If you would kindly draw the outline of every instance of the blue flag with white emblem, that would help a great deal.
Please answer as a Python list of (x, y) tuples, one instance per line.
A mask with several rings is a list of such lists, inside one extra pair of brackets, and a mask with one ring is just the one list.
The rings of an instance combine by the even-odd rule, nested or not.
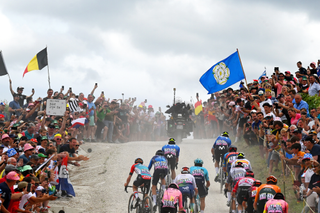
[(232, 85), (245, 78), (244, 75), (240, 61), (239, 55), (237, 51), (236, 52), (232, 54), (228, 57), (212, 66), (200, 79), (200, 82), (203, 86), (208, 92), (208, 94), (212, 94), (212, 93), (220, 91)]

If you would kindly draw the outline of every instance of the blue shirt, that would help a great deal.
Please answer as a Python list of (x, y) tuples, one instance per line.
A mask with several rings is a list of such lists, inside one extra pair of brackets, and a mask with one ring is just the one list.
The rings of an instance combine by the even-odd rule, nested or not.
[(300, 109), (305, 108), (307, 110), (307, 114), (309, 114), (309, 107), (307, 103), (308, 102), (306, 102), (302, 100), (301, 100), (299, 104), (295, 103), (294, 105), (294, 109), (295, 108), (299, 110), (302, 110)]
[(87, 102), (88, 107), (89, 111), (90, 111), (89, 116), (93, 116), (94, 114), (94, 110), (92, 110), (91, 109), (93, 106), (93, 109), (96, 109), (96, 107), (94, 103), (93, 102), (89, 103), (91, 102)]
[(261, 122), (259, 119), (258, 122), (255, 122), (255, 120), (252, 124), (252, 130), (256, 129), (254, 128), (259, 129), (259, 124), (260, 126)]
[(27, 130), (23, 132), (25, 133), (25, 135), (29, 141), (30, 140), (34, 137), (34, 134), (30, 135)]
[(197, 186), (199, 180), (203, 181), (204, 184), (204, 181), (204, 180), (209, 181), (209, 178), (207, 169), (203, 167), (197, 166), (193, 166), (191, 167), (190, 168), (190, 174), (192, 174), (194, 176), (197, 183)]
[(221, 146), (220, 145), (224, 146), (227, 145), (229, 147), (231, 145), (231, 141), (228, 137), (220, 136), (216, 139), (216, 140), (213, 146), (214, 149), (216, 145), (217, 146)]
[(24, 153), (23, 155), (21, 155), (18, 159), (17, 161), (18, 163), (21, 158), (23, 159), (23, 166), (24, 166), (30, 161), (25, 155)]
[(311, 97), (312, 96), (319, 94), (320, 86), (318, 83), (314, 82), (311, 86), (311, 83), (308, 91), (308, 93)]
[[(19, 102), (13, 101), (12, 100), (9, 104), (9, 108), (10, 107), (13, 109), (20, 109), (20, 105)], [(22, 115), (21, 114), (21, 112), (18, 112), (18, 111), (14, 113), (18, 116)], [(11, 111), (10, 113), (10, 117), (11, 117), (13, 113)]]
[(148, 169), (151, 170), (152, 166), (153, 164), (154, 166), (154, 170), (159, 169), (167, 169), (168, 167), (166, 158), (163, 156), (156, 156), (158, 155), (155, 156), (151, 159), (149, 164)]
[(180, 150), (179, 146), (178, 146), (174, 144), (168, 144), (162, 147), (162, 151), (164, 152), (164, 155), (171, 154), (177, 157), (179, 157)]

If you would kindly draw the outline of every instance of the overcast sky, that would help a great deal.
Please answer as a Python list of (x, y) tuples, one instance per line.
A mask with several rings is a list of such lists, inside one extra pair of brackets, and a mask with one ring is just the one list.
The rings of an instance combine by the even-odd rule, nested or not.
[[(51, 79), (51, 87), (56, 91), (63, 85), (67, 88), (72, 87), (74, 92), (88, 94), (97, 81), (99, 87), (94, 95), (98, 96), (102, 90), (108, 98), (120, 98), (122, 92), (127, 97), (137, 97), (139, 103), (148, 98), (148, 104), (152, 104), (156, 107), (172, 103), (172, 89), (177, 87), (177, 95), (187, 101), (198, 92), (203, 100), (210, 97), (199, 82), (199, 78), (214, 64), (239, 49), (248, 82), (258, 78), (266, 66), (268, 75), (272, 74), (274, 66), (279, 66), (281, 71), (297, 71), (296, 62), (300, 60), (306, 68), (310, 62), (320, 60), (319, 45), (320, 16), (318, 10), (320, 3), (316, 1), (301, 1), (295, 0), (282, 2), (276, 1), (248, 1), (204, 0), (200, 1), (184, 0), (131, 0), (113, 1), (89, 0), (48, 1), (22, 0), (8, 1), (0, 0), (0, 45), (7, 68), (13, 82), (14, 91), (19, 86), (25, 86), (24, 94), (29, 95), (34, 87), (36, 91), (34, 98), (45, 97), (48, 88), (47, 68), (28, 73), (22, 78), (24, 69), (35, 54), (47, 46)], [(12, 100), (9, 90), (8, 76), (1, 76), (0, 80), (1, 100)]]

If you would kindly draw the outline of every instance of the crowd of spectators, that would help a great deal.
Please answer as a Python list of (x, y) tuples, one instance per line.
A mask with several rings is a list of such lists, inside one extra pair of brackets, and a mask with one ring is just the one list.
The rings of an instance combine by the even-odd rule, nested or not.
[[(87, 161), (87, 157), (78, 154), (79, 145), (86, 142), (102, 142), (115, 143), (132, 141), (159, 140), (166, 138), (165, 123), (166, 118), (159, 107), (156, 113), (152, 105), (147, 105), (147, 100), (135, 105), (136, 98), (110, 100), (105, 97), (103, 91), (97, 98), (93, 94), (98, 87), (96, 83), (92, 91), (86, 98), (83, 93), (75, 94), (70, 87), (64, 94), (64, 87), (55, 92), (51, 89), (47, 89), (47, 96), (34, 100), (35, 90), (28, 96), (24, 94), (24, 87), (18, 87), (15, 92), (12, 88), (12, 81), (10, 80), (10, 90), (13, 100), (8, 103), (0, 102), (0, 179), (1, 208), (1, 212), (48, 212), (48, 201), (71, 196), (68, 191), (60, 189), (58, 183), (60, 170), (66, 156), (69, 164), (80, 167), (80, 161)], [(48, 99), (55, 99), (66, 100), (66, 110), (63, 116), (51, 116), (46, 113)], [(83, 125), (72, 125), (73, 121), (81, 118), (85, 121)]]
[[(275, 67), (274, 72), (271, 77), (263, 76), (258, 80), (253, 80), (253, 82), (247, 85), (242, 82), (238, 91), (230, 88), (214, 93), (207, 101), (203, 102), (203, 111), (197, 115), (193, 114), (193, 119), (197, 125), (194, 131), (195, 138), (211, 138), (226, 130), (232, 133), (235, 138), (236, 143), (242, 138), (248, 146), (256, 145), (259, 146), (260, 156), (266, 160), (268, 167), (266, 173), (271, 174), (277, 171), (281, 172), (286, 175), (292, 170), (295, 178), (294, 189), (298, 199), (305, 198), (309, 206), (314, 210), (319, 199), (320, 191), (320, 172), (319, 174), (320, 152), (319, 138), (320, 136), (320, 107), (313, 104), (320, 97), (320, 87), (318, 74), (320, 76), (320, 60), (317, 65), (315, 62), (310, 63), (307, 69), (303, 67), (301, 61), (297, 62), (297, 71), (294, 73), (287, 71), (280, 72), (279, 68)], [(283, 161), (283, 169), (278, 165), (281, 160)], [(309, 103), (301, 97), (307, 97)], [(300, 197), (299, 191), (303, 192)], [(304, 190), (300, 191), (303, 186)]]

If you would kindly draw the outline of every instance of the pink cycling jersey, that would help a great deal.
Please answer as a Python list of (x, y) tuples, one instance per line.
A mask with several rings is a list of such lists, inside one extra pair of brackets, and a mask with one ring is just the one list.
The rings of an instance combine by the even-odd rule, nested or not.
[(179, 205), (179, 208), (183, 208), (182, 201), (182, 192), (181, 194), (180, 190), (173, 188), (168, 188), (164, 193), (162, 200), (163, 206), (164, 207), (175, 208), (175, 205), (178, 201)]
[(267, 201), (265, 205), (264, 212), (262, 213), (288, 213), (288, 203), (286, 201), (277, 199), (272, 199), (268, 201)]

